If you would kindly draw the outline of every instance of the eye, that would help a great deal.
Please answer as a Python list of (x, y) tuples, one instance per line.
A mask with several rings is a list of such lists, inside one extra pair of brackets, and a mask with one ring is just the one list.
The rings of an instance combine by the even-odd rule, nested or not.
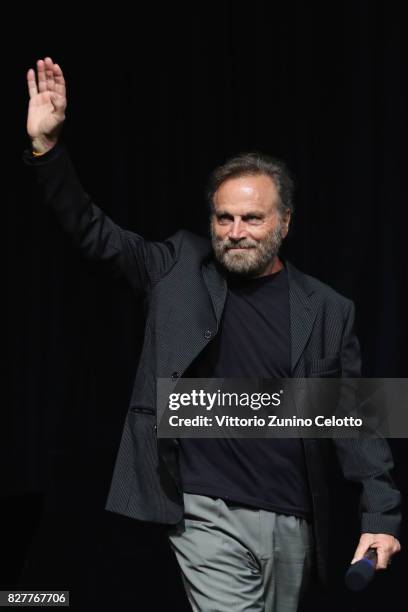
[(221, 214), (223, 215), (219, 215), (217, 218), (219, 222), (224, 222), (230, 220), (231, 218), (230, 216), (226, 214)]
[(263, 220), (261, 218), (257, 215), (247, 215), (245, 218), (245, 220), (252, 222), (257, 223)]

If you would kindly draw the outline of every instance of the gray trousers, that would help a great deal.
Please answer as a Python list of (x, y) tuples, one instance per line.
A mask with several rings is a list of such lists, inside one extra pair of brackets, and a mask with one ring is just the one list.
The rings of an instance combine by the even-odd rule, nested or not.
[(188, 599), (194, 612), (295, 612), (311, 575), (314, 552), (314, 541), (312, 527), (305, 519), (264, 510), (227, 504), (223, 499), (188, 493), (184, 493), (184, 517), (178, 524), (169, 528), (168, 535), (170, 545), (177, 559)]

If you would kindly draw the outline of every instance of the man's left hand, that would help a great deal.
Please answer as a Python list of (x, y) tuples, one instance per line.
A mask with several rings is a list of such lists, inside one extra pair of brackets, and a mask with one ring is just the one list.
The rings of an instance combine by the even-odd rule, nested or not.
[(394, 536), (387, 534), (382, 534), (362, 533), (359, 544), (354, 554), (353, 560), (351, 562), (352, 564), (362, 559), (369, 548), (375, 548), (377, 553), (377, 560), (376, 569), (386, 569), (391, 562), (391, 557), (402, 549), (398, 540)]

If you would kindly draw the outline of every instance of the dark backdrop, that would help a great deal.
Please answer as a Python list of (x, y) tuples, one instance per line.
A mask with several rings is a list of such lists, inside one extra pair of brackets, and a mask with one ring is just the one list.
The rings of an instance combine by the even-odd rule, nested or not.
[[(3, 238), (8, 257), (7, 382), (1, 429), (1, 588), (71, 589), (72, 607), (108, 603), (117, 609), (188, 610), (176, 565), (160, 529), (103, 510), (143, 337), (143, 311), (127, 288), (107, 277), (98, 266), (82, 261), (49, 213), (34, 196), (20, 157), (28, 143), (25, 131), (27, 104), (26, 71), (47, 54), (62, 66), (67, 81), (68, 106), (63, 135), (85, 189), (116, 222), (151, 239), (163, 239), (182, 226), (203, 235), (207, 233), (207, 211), (202, 193), (209, 170), (233, 153), (256, 149), (285, 159), (297, 178), (296, 211), (284, 254), (296, 265), (355, 301), (366, 376), (407, 377), (406, 207), (407, 197), (406, 165), (407, 113), (406, 29), (401, 4), (357, 1), (320, 4), (292, 1), (206, 4), (186, 9), (154, 5), (122, 12), (119, 6), (96, 12), (85, 23), (82, 12), (40, 8), (9, 25), (14, 42), (3, 55), (3, 99), (6, 103), (3, 148), (6, 153), (7, 234)], [(330, 594), (311, 593), (307, 609), (378, 610), (402, 590), (408, 562), (403, 553), (360, 597), (346, 593), (341, 581), (358, 539), (357, 490), (341, 480), (334, 463), (333, 584)], [(405, 497), (406, 442), (391, 439), (396, 464), (395, 478)]]

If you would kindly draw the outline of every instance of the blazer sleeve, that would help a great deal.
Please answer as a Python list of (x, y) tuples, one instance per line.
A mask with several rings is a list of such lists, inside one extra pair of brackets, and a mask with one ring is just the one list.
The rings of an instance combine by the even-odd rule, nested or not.
[[(394, 466), (393, 459), (389, 445), (385, 438), (355, 438), (334, 438), (334, 444), (341, 468), (345, 478), (361, 485), (360, 503), (361, 525), (361, 533), (388, 533), (398, 538), (400, 534), (401, 518), (401, 495), (394, 482), (391, 473)], [(348, 302), (348, 308), (341, 349), (343, 377), (350, 377), (357, 378), (361, 376), (360, 357), (360, 346), (354, 331), (354, 315), (355, 311), (353, 302)]]
[(176, 249), (171, 239), (161, 242), (148, 241), (138, 234), (120, 227), (94, 203), (91, 197), (83, 188), (65, 145), (59, 141), (49, 152), (36, 158), (28, 148), (23, 153), (23, 160), (35, 186), (35, 190), (41, 202), (52, 210), (59, 224), (69, 237), (72, 243), (82, 254), (84, 258), (103, 262), (116, 277), (125, 277), (130, 283), (135, 293), (145, 293), (170, 270), (176, 260)]

